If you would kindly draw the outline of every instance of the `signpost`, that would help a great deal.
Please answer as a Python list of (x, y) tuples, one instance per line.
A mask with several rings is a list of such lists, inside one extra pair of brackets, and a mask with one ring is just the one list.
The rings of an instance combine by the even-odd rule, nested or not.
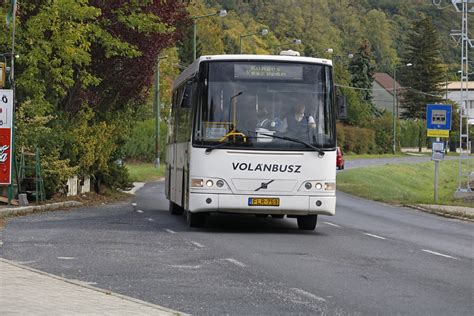
[(448, 138), (451, 127), (451, 114), (452, 110), (451, 105), (441, 104), (428, 104), (426, 111), (427, 115), (426, 119), (427, 129), (427, 137), (436, 137), (436, 141), (432, 143), (432, 159), (435, 163), (434, 188), (434, 199), (436, 203), (438, 199), (438, 189), (439, 161), (444, 160), (445, 143), (440, 141), (440, 137)]

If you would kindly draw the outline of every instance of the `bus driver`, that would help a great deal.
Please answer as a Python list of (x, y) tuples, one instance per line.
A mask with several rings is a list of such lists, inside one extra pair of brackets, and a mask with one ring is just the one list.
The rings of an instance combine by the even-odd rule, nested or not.
[(313, 116), (305, 114), (305, 105), (300, 103), (295, 106), (293, 112), (284, 119), (282, 125), (281, 132), (286, 133), (291, 137), (302, 139), (306, 138), (308, 134), (312, 133), (316, 129), (316, 124)]

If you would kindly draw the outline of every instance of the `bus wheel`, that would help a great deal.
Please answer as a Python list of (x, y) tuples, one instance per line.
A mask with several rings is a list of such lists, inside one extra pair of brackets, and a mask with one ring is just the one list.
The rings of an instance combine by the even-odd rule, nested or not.
[(169, 213), (173, 215), (179, 215), (183, 213), (183, 208), (182, 208), (178, 205), (173, 202), (169, 201)]
[(189, 211), (186, 211), (186, 220), (189, 227), (201, 227), (204, 225), (206, 218), (206, 214), (202, 213), (193, 213)]
[(317, 215), (309, 215), (305, 216), (301, 216), (297, 217), (297, 221), (298, 227), (300, 230), (314, 230), (316, 226), (317, 222)]

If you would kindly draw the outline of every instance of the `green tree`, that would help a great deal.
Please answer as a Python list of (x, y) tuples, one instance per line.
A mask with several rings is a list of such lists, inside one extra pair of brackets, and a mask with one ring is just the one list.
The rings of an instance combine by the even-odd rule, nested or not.
[(392, 65), (396, 63), (397, 57), (396, 51), (393, 47), (393, 38), (392, 40), (393, 28), (385, 13), (379, 10), (373, 9), (367, 13), (367, 16), (365, 22), (365, 35), (371, 45), (376, 65), (379, 70), (388, 70)]
[(361, 45), (351, 61), (349, 67), (352, 77), (352, 87), (360, 88), (359, 93), (361, 96), (363, 101), (371, 105), (372, 96), (372, 92), (371, 90), (374, 79), (373, 77), (374, 71), (374, 66), (372, 62), (372, 57), (371, 46), (368, 40), (365, 40)]
[(402, 57), (403, 64), (411, 63), (413, 67), (400, 69), (400, 78), (404, 86), (409, 88), (402, 92), (403, 96), (401, 103), (403, 110), (401, 113), (402, 117), (407, 118), (424, 120), (426, 116), (426, 104), (431, 103), (437, 103), (442, 101), (442, 84), (444, 83), (446, 74), (442, 61), (442, 57), (440, 52), (441, 44), (437, 30), (434, 27), (432, 20), (429, 16), (420, 16), (420, 18), (414, 21), (411, 29), (408, 35), (406, 45), (406, 50)]

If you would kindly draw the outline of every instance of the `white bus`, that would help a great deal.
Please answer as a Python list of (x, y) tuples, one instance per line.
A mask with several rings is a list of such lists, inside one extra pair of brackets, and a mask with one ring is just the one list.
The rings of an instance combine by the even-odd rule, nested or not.
[(287, 217), (296, 218), (299, 229), (315, 230), (318, 215), (334, 215), (336, 204), (336, 145), (335, 122), (336, 109), (331, 60), (295, 56), (237, 55), (201, 56), (178, 76), (173, 86), (173, 98), (166, 152), (166, 163), (167, 167), (165, 189), (166, 196), (170, 203), (170, 214), (181, 214), (185, 211), (188, 225), (195, 228), (203, 225), (207, 215), (218, 212), (255, 214), (261, 217), (271, 216), (276, 218)]

